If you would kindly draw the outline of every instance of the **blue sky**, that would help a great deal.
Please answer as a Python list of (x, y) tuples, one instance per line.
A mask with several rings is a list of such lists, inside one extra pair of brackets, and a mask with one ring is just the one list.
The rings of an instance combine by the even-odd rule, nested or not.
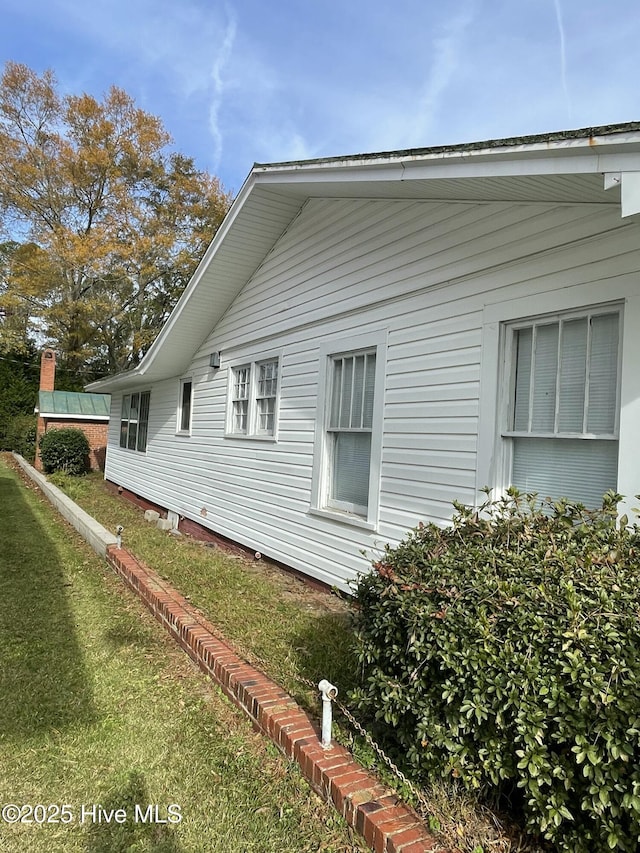
[(175, 148), (221, 179), (226, 189), (236, 193), (254, 163), (420, 147), (640, 120), (640, 88), (637, 59), (640, 40), (640, 11), (636, 0), (356, 0), (78, 0), (3, 0), (0, 33), (0, 65), (9, 60), (25, 63), (39, 73), (52, 68), (64, 93), (88, 92), (99, 98), (114, 84), (126, 90), (142, 108), (160, 117), (173, 138)]

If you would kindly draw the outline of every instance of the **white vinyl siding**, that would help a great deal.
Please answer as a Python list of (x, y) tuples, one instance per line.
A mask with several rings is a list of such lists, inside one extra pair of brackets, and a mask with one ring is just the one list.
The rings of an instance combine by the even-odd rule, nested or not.
[(512, 362), (510, 421), (502, 436), (511, 439), (511, 484), (525, 492), (538, 492), (540, 497), (565, 498), (585, 503), (589, 507), (599, 506), (605, 491), (616, 488), (618, 463), (617, 432), (618, 417), (620, 314), (619, 309), (600, 311), (554, 318), (543, 318), (525, 325), (512, 325), (506, 329), (511, 336)]
[[(628, 300), (639, 301), (640, 242), (638, 216), (620, 221), (619, 206), (548, 204), (543, 197), (538, 204), (311, 199), (269, 253), (183, 373), (193, 377), (192, 434), (187, 442), (176, 436), (176, 379), (154, 383), (147, 454), (133, 454), (117, 447), (121, 396), (113, 395), (107, 478), (181, 515), (345, 592), (386, 542), (397, 543), (418, 521), (448, 523), (454, 498), (473, 505), (481, 487), (509, 485), (496, 447), (511, 441), (500, 435), (511, 422), (499, 407), (498, 380), (503, 357), (500, 334), (507, 322), (601, 304), (605, 300), (624, 300), (623, 363), (621, 386), (618, 490), (630, 496), (629, 514), (638, 489), (637, 425), (640, 421), (640, 306), (632, 315)], [(319, 447), (327, 437), (331, 355), (370, 350), (375, 346), (381, 393), (375, 397), (367, 519), (327, 507), (326, 492), (317, 489), (328, 462)], [(231, 434), (231, 368), (263, 363), (279, 355), (275, 427), (277, 438)], [(211, 351), (222, 352), (222, 369), (210, 370)], [(383, 342), (373, 339), (380, 330), (387, 331)], [(485, 346), (485, 323), (492, 342)]]

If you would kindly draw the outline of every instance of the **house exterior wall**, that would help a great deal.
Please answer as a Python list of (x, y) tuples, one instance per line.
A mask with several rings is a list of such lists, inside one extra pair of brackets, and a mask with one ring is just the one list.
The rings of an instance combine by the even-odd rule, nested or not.
[[(469, 203), (322, 199), (308, 202), (200, 349), (184, 376), (151, 385), (150, 419), (146, 454), (118, 447), (121, 395), (113, 394), (107, 479), (326, 583), (344, 587), (369, 565), (362, 549), (372, 555), (387, 542), (395, 543), (421, 519), (447, 523), (454, 499), (473, 504), (492, 471), (498, 378), (494, 331), (499, 327), (501, 313), (523, 300), (532, 314), (555, 310), (558, 300), (575, 307), (618, 300), (625, 302), (625, 323), (639, 320), (640, 268), (639, 231), (635, 219), (621, 220), (617, 206), (502, 203)], [(333, 345), (343, 349), (354, 336), (384, 336), (386, 365), (377, 518), (371, 527), (311, 512), (320, 436), (321, 354)], [(225, 435), (231, 365), (276, 355), (281, 359), (277, 442)], [(628, 366), (640, 330), (624, 327), (623, 398), (627, 403), (620, 427), (620, 470), (623, 483), (639, 492), (638, 472), (628, 457), (632, 442), (629, 433), (640, 397), (634, 372)], [(191, 434), (177, 435), (177, 409), (182, 377), (194, 382)], [(209, 368), (210, 352), (222, 351), (221, 369)]]

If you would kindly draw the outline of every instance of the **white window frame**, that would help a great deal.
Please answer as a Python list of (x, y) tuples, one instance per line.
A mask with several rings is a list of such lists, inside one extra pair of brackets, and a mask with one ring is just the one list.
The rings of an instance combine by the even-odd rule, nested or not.
[[(277, 441), (282, 373), (282, 354), (278, 352), (265, 355), (255, 359), (238, 361), (229, 365), (228, 374), (228, 390), (225, 438), (249, 439), (267, 441)], [(261, 394), (260, 381), (260, 367), (273, 363), (277, 364), (277, 376), (266, 380), (276, 382), (275, 394)], [(273, 430), (266, 430), (260, 427), (260, 400), (273, 399)], [(240, 370), (249, 370), (246, 387), (246, 397), (238, 396), (236, 378)], [(241, 430), (236, 427), (237, 402), (246, 402), (246, 428)]]
[[(502, 324), (502, 367), (504, 380), (501, 384), (501, 424), (500, 435), (503, 441), (502, 492), (512, 483), (514, 439), (532, 439), (541, 438), (551, 441), (562, 441), (568, 439), (611, 441), (618, 443), (619, 437), (620, 388), (623, 315), (622, 306), (618, 303), (600, 305), (586, 309), (549, 314), (542, 314), (520, 321)], [(515, 357), (515, 337), (518, 330), (558, 323), (558, 333), (561, 339), (564, 323), (572, 320), (585, 319), (604, 314), (616, 314), (618, 318), (618, 342), (614, 420), (613, 431), (596, 433), (584, 430), (569, 432), (559, 430), (559, 404), (560, 360), (555, 385), (555, 408), (553, 429), (548, 431), (518, 430), (513, 426), (516, 382)], [(585, 389), (589, 385), (589, 366), (587, 362), (585, 378)], [(586, 399), (583, 414), (583, 428), (586, 427), (587, 411)], [(531, 383), (530, 394), (534, 394), (535, 380)]]
[[(319, 385), (310, 513), (371, 530), (376, 530), (378, 524), (383, 436), (384, 401), (387, 341), (387, 330), (379, 330), (367, 334), (336, 338), (321, 344), (319, 355)], [(334, 360), (339, 357), (347, 357), (375, 351), (376, 358), (371, 436), (368, 501), (366, 507), (345, 504), (330, 498), (332, 474), (332, 445), (330, 415), (332, 395), (332, 375)]]
[[(176, 435), (180, 435), (187, 436), (191, 435), (193, 412), (194, 390), (193, 377), (185, 377), (180, 380), (179, 387), (179, 393), (177, 405), (176, 424)], [(187, 428), (183, 428), (184, 398), (184, 389), (187, 384), (190, 385), (189, 404), (189, 416)]]
[(502, 380), (511, 375), (505, 373), (506, 347), (505, 324), (516, 324), (547, 315), (572, 313), (583, 315), (588, 312), (621, 308), (618, 386), (618, 457), (617, 488), (626, 498), (619, 506), (619, 512), (631, 513), (640, 482), (640, 460), (637, 453), (637, 425), (640, 414), (640, 374), (636, 368), (640, 354), (640, 300), (637, 275), (624, 275), (611, 279), (598, 280), (568, 288), (558, 279), (556, 289), (483, 306), (482, 353), (479, 399), (479, 420), (476, 477), (477, 505), (485, 501), (484, 487), (492, 488), (492, 497), (503, 496), (509, 484), (511, 469), (511, 440), (501, 435), (507, 423), (512, 388)]

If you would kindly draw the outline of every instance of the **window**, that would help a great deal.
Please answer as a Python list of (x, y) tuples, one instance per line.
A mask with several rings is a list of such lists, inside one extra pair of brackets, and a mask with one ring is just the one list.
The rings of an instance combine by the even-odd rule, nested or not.
[(505, 430), (501, 434), (508, 441), (508, 481), (520, 490), (554, 498), (566, 497), (593, 507), (600, 505), (603, 493), (617, 485), (618, 443), (620, 314), (618, 309), (601, 309), (513, 324), (506, 328), (507, 362), (510, 366), (510, 388)]
[(228, 422), (227, 433), (236, 436), (265, 437), (274, 437), (276, 433), (278, 390), (279, 359), (272, 358), (267, 360), (254, 362), (232, 368), (230, 400), (230, 413)]
[(384, 381), (387, 335), (386, 331), (380, 330), (364, 335), (355, 335), (346, 340), (329, 341), (320, 345), (319, 384), (316, 441), (312, 476), (311, 513), (374, 530), (378, 520), (384, 403)]
[(272, 435), (274, 433), (277, 386), (278, 361), (269, 361), (258, 364), (258, 385), (256, 397), (257, 407), (257, 418), (256, 431), (260, 434)]
[(180, 384), (180, 396), (179, 398), (177, 432), (181, 433), (190, 433), (191, 427), (192, 393), (193, 385), (191, 379), (183, 379)]
[(120, 437), (120, 447), (138, 451), (145, 452), (147, 443), (150, 396), (150, 391), (122, 396), (122, 403)]
[(327, 500), (329, 506), (366, 516), (367, 512), (370, 474), (371, 444), (376, 358), (375, 349), (368, 352), (331, 356), (330, 379), (331, 384), (329, 421), (327, 430), (330, 473)]
[(246, 434), (248, 427), (249, 397), (249, 391), (251, 375), (251, 366), (247, 366), (233, 369), (232, 413), (232, 433)]

